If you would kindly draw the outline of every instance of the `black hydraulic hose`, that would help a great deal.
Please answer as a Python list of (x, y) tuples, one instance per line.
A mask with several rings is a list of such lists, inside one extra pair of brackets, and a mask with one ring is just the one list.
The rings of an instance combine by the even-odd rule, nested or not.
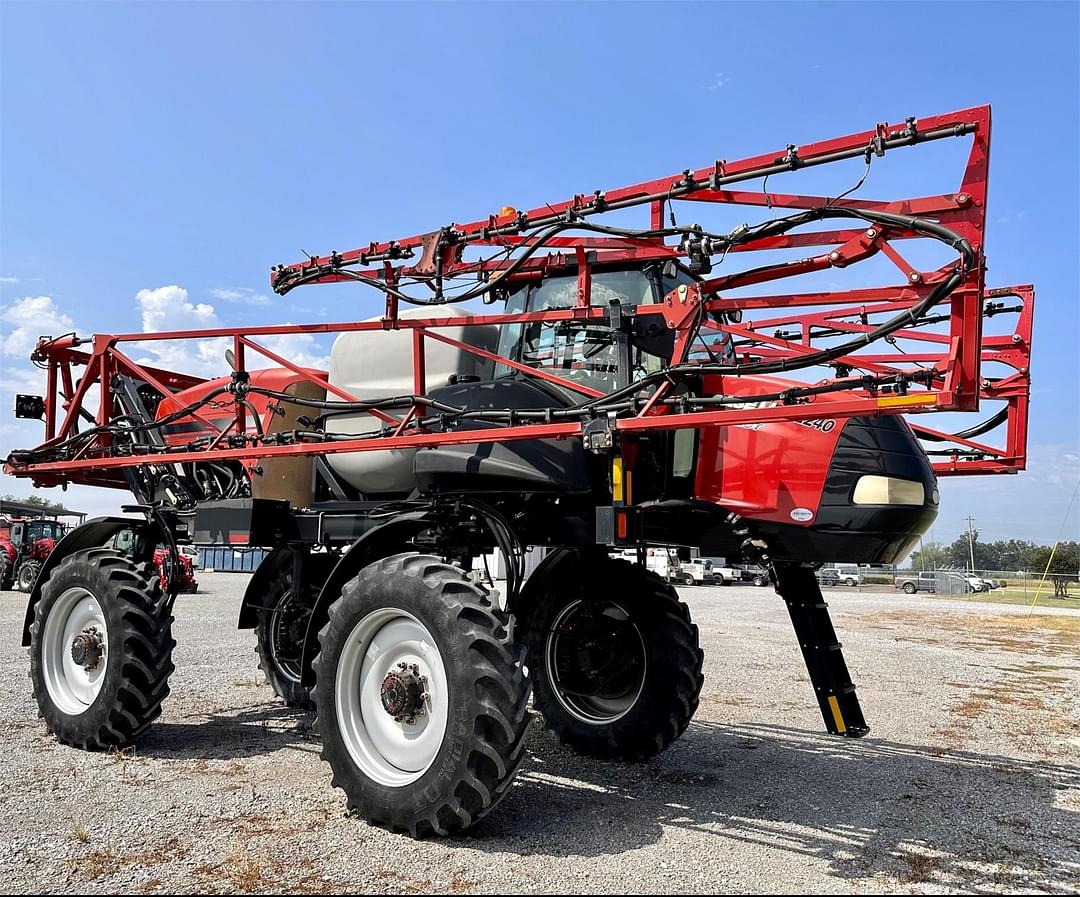
[(941, 435), (928, 433), (918, 433), (920, 440), (936, 442), (947, 442), (951, 439), (971, 439), (984, 434), (998, 427), (1008, 419), (1008, 409), (1006, 406), (990, 418), (965, 430), (952, 434)]
[[(687, 175), (662, 192), (613, 201), (598, 196), (591, 207), (567, 210), (563, 213), (553, 212), (528, 221), (522, 219), (500, 227), (484, 227), (478, 233), (462, 235), (466, 243), (470, 237), (488, 239), (500, 236), (517, 236), (527, 229), (552, 226), (552, 233), (544, 235), (544, 240), (569, 227), (601, 230), (597, 225), (585, 228), (584, 217), (653, 202), (666, 201), (708, 188), (712, 189), (795, 170), (827, 164), (890, 149), (951, 137), (957, 137), (972, 133), (976, 129), (973, 123), (961, 123), (920, 133), (911, 124), (904, 132), (897, 132), (881, 141), (875, 138), (866, 146), (842, 150), (809, 159), (788, 156), (779, 158), (772, 164), (736, 174), (712, 177), (704, 181), (697, 181)], [(307, 274), (291, 275), (285, 283), (281, 276), (272, 288), (281, 295), (295, 287), (329, 274), (352, 274), (340, 265), (319, 266)], [(427, 301), (415, 299), (368, 278), (362, 279), (407, 302), (424, 305), (439, 304), (446, 300)], [(636, 232), (641, 236), (658, 236), (669, 228)], [(473, 299), (490, 289), (491, 285), (466, 294)], [(343, 264), (360, 264), (359, 260)], [(466, 301), (460, 297), (451, 301)], [(675, 227), (674, 231), (686, 232)]]

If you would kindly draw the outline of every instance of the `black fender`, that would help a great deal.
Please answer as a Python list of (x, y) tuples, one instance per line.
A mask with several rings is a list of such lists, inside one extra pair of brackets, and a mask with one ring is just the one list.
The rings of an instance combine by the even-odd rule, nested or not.
[(512, 597), (507, 609), (515, 617), (515, 626), (519, 639), (524, 639), (528, 630), (533, 610), (549, 591), (563, 587), (563, 583), (575, 581), (582, 576), (585, 569), (598, 560), (609, 557), (605, 549), (557, 548), (550, 551), (539, 565), (529, 576), (517, 596)]
[(49, 574), (63, 559), (79, 551), (102, 546), (124, 529), (155, 530), (158, 536), (151, 544), (165, 538), (158, 525), (148, 520), (131, 517), (110, 517), (94, 518), (68, 532), (56, 545), (41, 567), (29, 596), (24, 619), (22, 647), (30, 647), (30, 630), (34, 617), (34, 609), (41, 596), (41, 589)]
[(259, 598), (279, 572), (282, 567), (293, 563), (293, 550), (285, 545), (275, 548), (262, 560), (249, 581), (244, 594), (237, 625), (237, 629), (254, 629), (257, 622), (257, 610), (260, 605)]
[(426, 510), (401, 515), (367, 532), (343, 553), (323, 585), (315, 602), (306, 631), (301, 659), (302, 685), (308, 688), (315, 684), (312, 663), (318, 650), (318, 634), (328, 621), (330, 607), (340, 596), (343, 586), (365, 567), (378, 560), (409, 549), (411, 540), (421, 532), (431, 527), (437, 518)]

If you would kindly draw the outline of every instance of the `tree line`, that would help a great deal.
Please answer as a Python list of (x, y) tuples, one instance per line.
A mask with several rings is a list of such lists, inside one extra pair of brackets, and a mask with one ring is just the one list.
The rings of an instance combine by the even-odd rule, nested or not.
[(16, 496), (12, 494), (0, 495), (0, 500), (14, 502), (35, 507), (46, 513), (55, 513), (64, 510), (64, 506), (60, 503), (54, 502), (37, 495), (31, 495), (23, 497)]
[(926, 543), (911, 555), (911, 567), (916, 570), (965, 569), (971, 567), (971, 556), (973, 551), (975, 569), (984, 571), (1025, 572), (1042, 574), (1050, 563), (1049, 573), (1076, 577), (1080, 566), (1080, 541), (1067, 541), (1058, 543), (1057, 548), (1019, 539), (1010, 539), (987, 542), (979, 541), (977, 530), (973, 530), (971, 545), (966, 532), (950, 544)]

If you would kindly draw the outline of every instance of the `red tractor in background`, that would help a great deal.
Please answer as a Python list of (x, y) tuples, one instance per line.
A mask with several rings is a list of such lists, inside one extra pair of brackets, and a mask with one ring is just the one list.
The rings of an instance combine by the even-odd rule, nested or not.
[[(938, 477), (1024, 470), (1034, 289), (1029, 286), (986, 289), (984, 254), (991, 110), (978, 107), (869, 130), (521, 210), (507, 207), (482, 219), (272, 268), (271, 285), (278, 295), (307, 284), (349, 282), (377, 292), (380, 315), (363, 320), (41, 339), (32, 358), (46, 373), (46, 395), (17, 397), (16, 415), (44, 420), (44, 442), (8, 455), (5, 471), (47, 487), (71, 482), (128, 490), (142, 518), (98, 517), (68, 534), (44, 564), (28, 602), (23, 633), (39, 712), (57, 739), (85, 749), (103, 750), (135, 740), (160, 713), (172, 668), (172, 618), (183, 544), (267, 548), (244, 596), (238, 626), (253, 629), (260, 661), (275, 692), (292, 706), (316, 708), (323, 753), (351, 808), (375, 823), (417, 835), (461, 832), (490, 811), (507, 792), (523, 756), (529, 701), (564, 743), (589, 757), (633, 761), (655, 756), (685, 731), (700, 702), (703, 664), (697, 629), (677, 591), (644, 565), (649, 549), (692, 549), (765, 568), (790, 618), (826, 730), (856, 738), (869, 732), (814, 571), (824, 562), (893, 563), (903, 558), (938, 515)], [(225, 375), (207, 380), (135, 360), (152, 341), (221, 340)], [(873, 166), (918, 177), (917, 192), (891, 201), (855, 197)], [(269, 339), (336, 334), (325, 369), (299, 365)], [(783, 182), (849, 160), (859, 169), (825, 194), (776, 191)], [(993, 416), (953, 433), (919, 421), (918, 414), (979, 411), (981, 402), (1001, 404)], [(957, 160), (962, 174), (943, 192), (924, 192), (933, 159)], [(481, 575), (490, 555), (501, 561), (506, 586), (495, 592)], [(800, 277), (800, 290), (772, 293), (760, 285)], [(866, 274), (849, 290), (838, 282), (852, 267)], [(647, 224), (625, 224), (633, 208), (648, 212)], [(113, 542), (124, 530), (132, 535), (123, 552)], [(1004, 445), (981, 438), (1001, 427)]]
[[(152, 548), (152, 562), (160, 583), (161, 590), (166, 593), (195, 593), (198, 589), (198, 583), (194, 575), (194, 567), (191, 557), (183, 552), (177, 552), (177, 558), (173, 558), (169, 549), (159, 545)], [(129, 557), (139, 554), (143, 547), (139, 545), (139, 535), (133, 528), (120, 531), (112, 540), (111, 547), (117, 551)]]
[(0, 517), (0, 591), (14, 588), (26, 592), (30, 591), (40, 569), (66, 531), (64, 524), (54, 518), (44, 517), (30, 518)]
[(179, 552), (179, 565), (175, 573), (176, 581), (175, 588), (169, 577), (171, 570), (169, 549), (159, 547), (154, 550), (153, 560), (161, 581), (161, 587), (165, 592), (194, 593), (198, 591), (198, 583), (195, 577), (192, 562), (190, 556), (183, 552)]
[[(30, 592), (40, 570), (67, 530), (67, 526), (54, 518), (4, 518), (0, 519), (0, 591), (15, 588), (24, 592)], [(198, 588), (190, 556), (180, 552), (175, 575), (177, 592), (194, 593)], [(172, 591), (172, 584), (169, 578), (172, 567), (168, 550), (158, 546), (153, 552), (153, 561), (164, 591)], [(128, 551), (119, 536), (113, 545), (119, 550)]]

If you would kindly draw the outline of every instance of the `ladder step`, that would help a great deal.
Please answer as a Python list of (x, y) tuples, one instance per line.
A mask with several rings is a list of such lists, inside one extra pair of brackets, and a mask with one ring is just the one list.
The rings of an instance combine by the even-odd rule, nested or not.
[(775, 563), (774, 569), (777, 592), (784, 598), (820, 708), (827, 732), (848, 737), (861, 737), (869, 731), (842, 653), (842, 644), (838, 641), (826, 603), (822, 598), (819, 584), (812, 570), (798, 565)]

